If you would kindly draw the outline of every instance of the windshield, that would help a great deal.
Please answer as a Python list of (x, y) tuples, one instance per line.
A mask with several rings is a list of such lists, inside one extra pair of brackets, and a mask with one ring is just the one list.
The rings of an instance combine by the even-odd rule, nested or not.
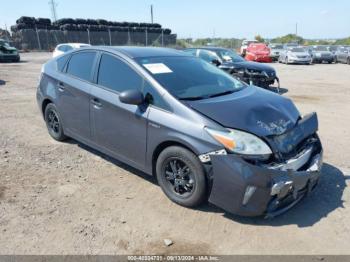
[(291, 48), (290, 50), (293, 52), (304, 52), (306, 51), (302, 48)]
[(216, 52), (219, 54), (220, 58), (227, 62), (227, 61), (232, 62), (244, 62), (245, 60), (240, 56), (233, 51), (229, 50), (220, 50)]
[(313, 50), (320, 51), (328, 51), (327, 47), (325, 46), (317, 46), (313, 48), (315, 49)]
[(269, 46), (273, 49), (283, 49), (283, 45), (279, 44), (272, 44)]
[(174, 96), (183, 100), (198, 100), (232, 93), (236, 91), (240, 90), (247, 85), (242, 82), (235, 79), (228, 74), (207, 62), (194, 57), (155, 57), (153, 58), (139, 58), (135, 60), (142, 66), (165, 88)]

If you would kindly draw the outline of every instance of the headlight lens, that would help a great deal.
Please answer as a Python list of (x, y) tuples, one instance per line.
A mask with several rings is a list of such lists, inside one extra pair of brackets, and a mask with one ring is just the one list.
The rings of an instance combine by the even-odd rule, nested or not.
[(272, 154), (270, 147), (266, 143), (256, 136), (246, 132), (231, 129), (227, 129), (227, 131), (220, 131), (205, 127), (206, 131), (217, 141), (225, 147), (228, 151), (240, 154), (247, 155), (268, 155)]

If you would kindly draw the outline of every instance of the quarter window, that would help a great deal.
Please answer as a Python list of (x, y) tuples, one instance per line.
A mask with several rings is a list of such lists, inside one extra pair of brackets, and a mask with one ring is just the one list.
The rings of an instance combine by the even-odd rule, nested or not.
[(65, 66), (68, 60), (69, 56), (70, 55), (66, 55), (58, 59), (57, 60), (57, 69), (61, 72), (63, 72)]
[(91, 80), (92, 70), (94, 64), (95, 56), (95, 52), (78, 52), (80, 53), (73, 54), (69, 62), (67, 72), (69, 74), (77, 77), (81, 79), (89, 81)]
[(101, 58), (98, 77), (98, 84), (105, 87), (118, 92), (121, 92), (132, 89), (137, 89), (141, 90), (143, 82), (143, 79), (131, 68), (125, 63), (119, 59), (110, 55), (103, 54)]

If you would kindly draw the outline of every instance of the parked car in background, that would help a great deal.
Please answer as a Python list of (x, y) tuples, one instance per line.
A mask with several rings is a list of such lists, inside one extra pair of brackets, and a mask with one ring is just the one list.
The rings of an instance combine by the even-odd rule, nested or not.
[(322, 145), (317, 134), (318, 122), (316, 112), (302, 117), (290, 99), (239, 81), (216, 67), (200, 59), (172, 49), (139, 47), (96, 47), (77, 50), (49, 61), (43, 67), (37, 91), (37, 100), (49, 133), (54, 140), (62, 141), (68, 136), (146, 173), (155, 176), (163, 192), (175, 203), (188, 207), (195, 207), (207, 200), (211, 203), (229, 212), (246, 216), (276, 216), (290, 209), (317, 186), (322, 164)]
[(332, 52), (333, 54), (334, 56), (337, 51), (341, 46), (337, 45), (329, 45), (331, 46), (327, 46), (328, 51)]
[(227, 72), (246, 83), (255, 85), (260, 87), (267, 88), (277, 82), (279, 89), (279, 79), (275, 70), (273, 67), (264, 64), (253, 62), (248, 62), (235, 52), (229, 49), (217, 47), (203, 47), (201, 48), (193, 48), (185, 49), (184, 51), (202, 59), (217, 66), (221, 69)]
[(240, 50), (240, 52), (241, 56), (245, 57), (246, 53), (246, 50), (251, 43), (258, 43), (258, 41), (256, 40), (243, 40)]
[(289, 42), (291, 43), (285, 43), (284, 45), (284, 49), (287, 49), (293, 47), (298, 47), (299, 45), (300, 44), (293, 42)]
[(18, 50), (14, 47), (11, 46), (9, 42), (3, 39), (0, 39), (0, 62), (4, 61), (4, 62), (8, 61), (9, 62), (19, 62), (20, 60), (20, 56)]
[(270, 42), (269, 47), (271, 51), (270, 52), (270, 57), (271, 57), (273, 61), (278, 61), (279, 57), (281, 53), (282, 52), (284, 51), (284, 47), (283, 44), (277, 43), (271, 43)]
[(272, 58), (270, 56), (270, 49), (266, 44), (262, 43), (253, 43), (249, 45), (246, 51), (246, 54), (245, 59), (248, 61), (262, 62), (266, 62), (267, 63), (272, 62)]
[(57, 45), (53, 53), (53, 57), (56, 57), (74, 49), (78, 49), (79, 48), (91, 46), (92, 45), (81, 43), (63, 43), (65, 44), (61, 44)]
[(311, 56), (307, 50), (302, 47), (291, 47), (287, 49), (286, 49), (281, 53), (278, 61), (281, 63), (290, 64), (310, 64), (312, 63), (312, 59)]
[(336, 63), (346, 63), (350, 65), (350, 47), (339, 47), (335, 54), (335, 58), (334, 59)]
[(311, 49), (312, 63), (323, 63), (321, 62), (333, 63), (334, 61), (334, 56), (332, 52), (328, 50), (327, 46), (321, 45), (317, 46), (313, 46)]

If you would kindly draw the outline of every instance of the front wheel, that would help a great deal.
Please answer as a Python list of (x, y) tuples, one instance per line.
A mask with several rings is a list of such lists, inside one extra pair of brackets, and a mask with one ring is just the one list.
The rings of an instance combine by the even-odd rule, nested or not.
[(165, 149), (158, 157), (156, 165), (156, 174), (159, 185), (170, 200), (180, 205), (188, 207), (195, 207), (201, 204), (205, 199), (207, 190), (207, 186), (205, 174), (203, 167), (197, 156), (187, 149), (177, 146), (172, 146)]

